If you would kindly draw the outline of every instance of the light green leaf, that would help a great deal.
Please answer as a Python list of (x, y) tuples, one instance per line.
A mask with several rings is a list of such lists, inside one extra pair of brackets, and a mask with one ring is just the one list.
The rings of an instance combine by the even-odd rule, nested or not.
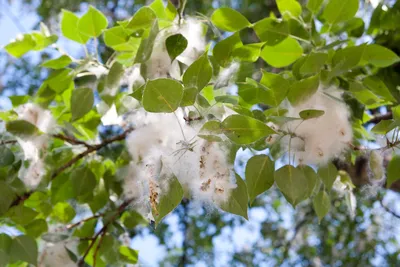
[(61, 69), (67, 67), (72, 61), (70, 57), (66, 55), (63, 55), (57, 59), (49, 60), (41, 64), (42, 68), (43, 67), (54, 69)]
[(76, 169), (72, 171), (71, 176), (71, 180), (75, 196), (80, 197), (85, 197), (89, 194), (93, 194), (93, 190), (95, 189), (97, 182), (96, 183), (96, 178), (94, 174), (89, 168), (85, 166), (86, 167), (81, 167)]
[(304, 75), (311, 74), (319, 73), (328, 59), (328, 54), (326, 53), (316, 52), (312, 52), (306, 56), (300, 68), (299, 69), (299, 73)]
[(118, 91), (118, 89), (120, 85), (120, 81), (122, 78), (124, 74), (124, 69), (123, 65), (117, 62), (114, 62), (109, 71), (107, 76), (106, 77), (105, 85), (106, 89), (107, 90), (103, 91), (104, 94), (108, 94), (114, 96)]
[(53, 71), (49, 76), (46, 81), (46, 82), (51, 89), (57, 93), (61, 93), (63, 92), (72, 86), (73, 88), (73, 73), (72, 69), (66, 68), (65, 69), (61, 69)]
[(59, 202), (53, 207), (52, 214), (56, 219), (62, 223), (67, 223), (71, 221), (76, 215), (76, 213), (74, 209), (69, 203), (65, 202)]
[(127, 262), (131, 264), (137, 264), (138, 260), (138, 253), (140, 253), (136, 250), (134, 250), (126, 246), (120, 246), (119, 248), (119, 252), (122, 257), (123, 261)]
[(183, 189), (177, 178), (174, 176), (168, 178), (168, 192), (163, 192), (159, 195), (159, 199), (157, 207), (157, 210), (158, 214), (154, 214), (155, 212), (153, 211), (153, 215), (155, 219), (155, 222), (156, 226), (158, 225), (163, 218), (171, 212), (181, 203), (183, 196)]
[(317, 92), (319, 85), (319, 75), (317, 75), (298, 81), (294, 82), (290, 88), (290, 90), (287, 97), (290, 102), (294, 105), (295, 105), (302, 102), (306, 100), (310, 97)]
[(266, 88), (255, 81), (249, 78), (246, 78), (246, 82), (244, 83), (239, 83), (237, 84), (238, 88), (238, 93), (241, 98), (247, 103), (252, 105), (255, 104), (262, 103), (270, 105), (275, 105), (273, 92), (267, 88)]
[(324, 0), (308, 0), (308, 2), (306, 6), (311, 12), (315, 14), (319, 12), (320, 7)]
[(196, 98), (198, 94), (198, 89), (195, 87), (191, 87), (184, 89), (183, 96), (180, 105), (181, 107), (190, 106), (194, 104), (196, 100)]
[(236, 181), (237, 187), (231, 191), (231, 192), (230, 196), (228, 200), (220, 204), (219, 205), (221, 209), (227, 212), (241, 216), (247, 220), (248, 220), (248, 212), (247, 214), (248, 206), (248, 195), (247, 191), (246, 184), (241, 177), (237, 174), (236, 175)]
[(10, 133), (16, 136), (23, 137), (35, 135), (39, 133), (39, 129), (34, 125), (24, 120), (13, 120), (15, 121), (10, 121), (6, 123), (6, 130)]
[(362, 85), (361, 83), (357, 82), (350, 82), (349, 85), (349, 90), (356, 99), (361, 103), (365, 105), (372, 105), (383, 101), (383, 100), (379, 98), (379, 97), (369, 90)]
[(92, 108), (94, 103), (94, 95), (92, 89), (88, 88), (79, 88), (72, 91), (71, 101), (71, 105), (72, 121), (78, 120), (88, 113)]
[(375, 94), (383, 98), (384, 100), (395, 103), (397, 101), (396, 100), (391, 93), (384, 83), (379, 77), (375, 76), (367, 76), (363, 81), (363, 85), (365, 86), (371, 91)]
[(385, 47), (375, 44), (371, 44), (366, 46), (365, 51), (362, 58), (365, 63), (368, 63), (374, 65), (374, 66), (382, 68), (390, 66), (400, 61), (400, 58), (391, 50)]
[(301, 15), (302, 11), (301, 5), (295, 0), (277, 0), (276, 2), (279, 10), (283, 17), (286, 18), (290, 18), (291, 16), (295, 17), (299, 17)]
[(363, 55), (365, 51), (366, 45), (361, 45), (359, 46), (353, 46), (342, 49), (336, 51), (332, 59), (333, 70), (331, 71), (336, 75), (338, 75), (344, 73), (358, 65), (363, 57)]
[(295, 39), (289, 37), (284, 40), (278, 44), (274, 46), (270, 46), (266, 45), (262, 50), (260, 56), (270, 65), (274, 67), (279, 68), (287, 66), (291, 64), (303, 55), (303, 49), (300, 45)]
[(6, 213), (15, 199), (16, 197), (16, 195), (13, 190), (6, 182), (2, 181), (0, 181), (0, 216), (1, 216)]
[(52, 35), (46, 36), (39, 32), (34, 32), (31, 34), (36, 44), (34, 48), (35, 51), (38, 51), (43, 49), (54, 43), (58, 40), (58, 36), (56, 35)]
[(246, 165), (245, 173), (250, 205), (256, 197), (264, 192), (270, 188), (274, 183), (274, 177), (275, 165), (273, 161), (266, 155), (256, 155), (249, 159)]
[(36, 43), (32, 35), (28, 34), (24, 34), (23, 36), (5, 46), (4, 48), (8, 53), (17, 58), (19, 58), (28, 52), (34, 49), (36, 45)]
[(318, 174), (325, 186), (327, 191), (330, 191), (332, 188), (333, 184), (336, 179), (338, 175), (338, 171), (336, 167), (331, 163), (326, 164), (328, 165), (319, 168), (318, 170)]
[(359, 1), (357, 0), (329, 0), (329, 1), (324, 10), (322, 16), (326, 21), (328, 23), (332, 25), (341, 22), (348, 20), (354, 17), (354, 16), (358, 10), (359, 5)]
[(389, 189), (392, 184), (400, 179), (400, 157), (399, 155), (395, 155), (391, 160), (389, 163), (387, 170), (387, 178), (386, 185)]
[(1, 146), (0, 147), (0, 168), (11, 165), (14, 161), (15, 158), (13, 153), (9, 148), (4, 145), (3, 145)]
[(321, 110), (309, 109), (307, 110), (302, 110), (299, 114), (300, 118), (304, 119), (305, 120), (316, 118), (317, 118), (325, 114), (325, 111)]
[(185, 86), (186, 87), (193, 87), (197, 88), (198, 91), (202, 90), (208, 83), (211, 79), (212, 75), (212, 68), (207, 55), (205, 52), (201, 57), (191, 64), (185, 72), (182, 79)]
[(319, 223), (321, 221), (324, 216), (328, 213), (331, 207), (330, 199), (327, 193), (323, 190), (321, 190), (315, 197), (313, 200), (313, 203), (314, 209), (319, 219)]
[(175, 18), (177, 14), (177, 12), (176, 7), (172, 4), (170, 0), (168, 0), (166, 9), (165, 10), (166, 14), (166, 18), (171, 21), (173, 21)]
[(221, 128), (224, 134), (236, 144), (249, 144), (276, 132), (262, 122), (253, 118), (241, 115), (229, 115), (221, 124)]
[(174, 112), (178, 108), (183, 96), (183, 86), (177, 81), (171, 79), (162, 78), (154, 80), (148, 81), (144, 89), (142, 102), (145, 110), (149, 112)]
[(259, 38), (262, 42), (266, 42), (266, 45), (271, 46), (277, 45), (277, 44), (281, 42), (289, 36), (289, 30), (288, 25), (286, 22), (282, 22), (275, 20), (277, 19), (270, 18), (266, 18), (262, 20), (261, 20), (254, 24), (254, 30)]
[(38, 251), (37, 243), (36, 242), (32, 237), (24, 235), (22, 235), (14, 238), (11, 245), (10, 252), (10, 262), (13, 263), (19, 261), (23, 261), (34, 265), (35, 266), (37, 265)]
[(84, 44), (89, 40), (89, 37), (80, 33), (80, 29), (79, 31), (78, 26), (79, 19), (75, 14), (69, 11), (63, 9), (62, 11), (61, 26), (61, 30), (63, 35), (67, 38), (71, 40), (75, 41), (79, 43)]
[(156, 15), (153, 10), (149, 7), (144, 7), (140, 8), (134, 15), (131, 19), (126, 27), (132, 30), (148, 29), (148, 28), (152, 27), (153, 23), (157, 19)]
[(112, 47), (125, 43), (128, 39), (128, 34), (125, 29), (121, 26), (117, 26), (109, 29), (106, 29), (104, 32), (104, 41), (107, 46)]
[(149, 6), (154, 12), (158, 18), (165, 19), (166, 19), (166, 14), (164, 5), (162, 0), (154, 0)]
[(213, 49), (213, 55), (218, 64), (223, 67), (227, 67), (232, 60), (233, 52), (235, 50), (238, 48), (243, 46), (242, 42), (240, 38), (239, 33), (236, 33), (217, 43)]
[(389, 132), (390, 131), (390, 127), (394, 121), (392, 120), (382, 120), (371, 129), (372, 134), (373, 133), (380, 134), (385, 134)]
[(233, 58), (238, 59), (241, 61), (249, 62), (253, 62), (257, 61), (260, 55), (262, 46), (265, 44), (263, 43), (252, 43), (254, 44), (250, 44), (239, 47), (233, 50), (232, 55)]
[(274, 106), (278, 106), (283, 100), (286, 97), (289, 90), (290, 86), (289, 82), (286, 79), (279, 75), (274, 73), (267, 72), (264, 70), (262, 70), (262, 77), (260, 81), (260, 83), (266, 87), (271, 90), (272, 94), (271, 99), (273, 103), (268, 103), (269, 105)]
[(107, 19), (104, 14), (92, 6), (89, 6), (89, 10), (79, 19), (78, 24), (78, 28), (81, 34), (91, 37), (97, 37), (101, 34), (103, 30), (107, 28), (108, 23)]
[(188, 42), (186, 38), (181, 34), (176, 34), (168, 37), (165, 42), (166, 44), (167, 51), (172, 61), (178, 56), (186, 49)]
[(304, 174), (301, 170), (290, 165), (285, 165), (276, 171), (274, 176), (276, 184), (285, 197), (288, 202), (294, 207), (306, 198), (309, 192), (308, 181)]
[(223, 7), (216, 10), (215, 10), (211, 17), (211, 20), (214, 25), (219, 28), (225, 31), (231, 32), (235, 32), (247, 27), (249, 27), (251, 24), (242, 14), (235, 10), (227, 7)]
[[(31, 96), (27, 95), (11, 95), (13, 96), (9, 96), (9, 98), (14, 108), (15, 107), (16, 107), (26, 103), (29, 101)], [(8, 118), (10, 118), (9, 116)]]

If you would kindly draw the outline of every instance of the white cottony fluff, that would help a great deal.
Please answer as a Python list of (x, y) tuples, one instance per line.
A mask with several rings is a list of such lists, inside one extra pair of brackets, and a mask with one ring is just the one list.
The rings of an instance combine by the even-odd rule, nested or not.
[(335, 157), (340, 156), (342, 152), (348, 148), (353, 136), (351, 124), (349, 120), (350, 114), (347, 106), (343, 101), (341, 91), (334, 87), (326, 88), (320, 86), (317, 92), (306, 100), (294, 106), (287, 104), (288, 113), (284, 116), (299, 118), (299, 113), (304, 110), (314, 109), (317, 110), (322, 110), (326, 113), (320, 117), (306, 120), (296, 120), (285, 123), (281, 129), (294, 134), (295, 138), (286, 137), (282, 138), (281, 145), (283, 150), (288, 152), (290, 143), (290, 155), (295, 157), (295, 161), (302, 164), (312, 164), (323, 165)]
[(139, 110), (133, 118), (135, 130), (127, 138), (127, 147), (133, 159), (128, 172), (124, 175), (125, 183), (124, 189), (126, 198), (135, 198), (141, 213), (151, 219), (156, 211), (155, 207), (158, 202), (158, 197), (167, 191), (169, 179), (174, 174), (184, 188), (190, 192), (194, 199), (207, 203), (218, 205), (228, 200), (231, 190), (236, 187), (235, 177), (232, 164), (228, 163), (226, 150), (218, 143), (206, 141), (197, 137), (199, 126), (186, 124), (183, 118), (183, 113), (177, 112), (176, 116), (172, 114), (163, 114), (147, 113)]
[(40, 267), (51, 267), (56, 266), (75, 267), (76, 263), (71, 259), (68, 253), (67, 249), (71, 251), (72, 253), (77, 254), (77, 249), (78, 241), (74, 240), (70, 240), (66, 242), (61, 242), (53, 244), (54, 243), (47, 243), (40, 257), (38, 262)]
[(16, 110), (20, 120), (25, 120), (34, 125), (45, 134), (23, 138), (16, 138), (24, 153), (24, 159), (29, 161), (29, 168), (22, 167), (19, 172), (19, 176), (29, 188), (35, 188), (40, 183), (41, 179), (45, 173), (45, 166), (41, 156), (46, 153), (47, 145), (49, 139), (47, 134), (54, 132), (56, 128), (56, 124), (54, 118), (49, 110), (45, 110), (34, 104), (30, 103), (19, 106)]
[[(151, 57), (146, 63), (146, 78), (151, 79), (160, 78), (170, 76), (175, 79), (180, 79), (181, 75), (181, 71), (178, 62), (179, 61), (187, 65), (191, 65), (205, 50), (206, 43), (203, 25), (201, 22), (193, 18), (188, 18), (180, 25), (176, 24), (168, 28), (163, 29), (157, 36), (154, 45)], [(187, 39), (188, 43), (186, 49), (172, 63), (168, 54), (165, 43), (166, 40), (169, 36), (180, 33)]]

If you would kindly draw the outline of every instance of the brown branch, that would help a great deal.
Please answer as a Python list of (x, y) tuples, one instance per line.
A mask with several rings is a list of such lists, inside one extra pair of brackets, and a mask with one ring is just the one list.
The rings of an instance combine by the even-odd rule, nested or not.
[[(103, 237), (106, 233), (108, 226), (112, 223), (118, 218), (134, 199), (129, 199), (125, 201), (118, 207), (118, 208), (116, 212), (104, 225), (99, 232), (95, 234), (96, 235), (92, 238), (91, 242), (80, 260), (78, 261), (77, 266), (82, 266), (84, 265), (84, 261), (86, 257), (89, 253), (92, 248), (99, 237), (102, 239)], [(94, 255), (95, 253), (94, 258), (97, 253), (95, 250)], [(94, 267), (95, 265), (95, 260), (94, 262)], [(98, 245), (99, 246), (100, 242)]]
[(83, 145), (88, 148), (92, 148), (93, 146), (83, 141), (77, 139), (73, 137), (67, 136), (60, 134), (54, 134), (53, 137), (67, 142), (73, 145)]
[(66, 226), (67, 229), (71, 229), (76, 227), (80, 225), (85, 222), (95, 219), (105, 216), (104, 215), (103, 213), (99, 213), (101, 214), (94, 215), (85, 219), (82, 220), (76, 223), (72, 224)]
[(95, 267), (96, 266), (97, 256), (99, 250), (101, 245), (106, 233), (106, 231), (103, 231), (101, 235), (100, 234), (100, 238), (95, 250), (93, 256), (93, 267)]
[(393, 115), (391, 111), (388, 112), (384, 114), (380, 114), (376, 115), (368, 121), (364, 123), (364, 125), (372, 123), (378, 123), (383, 120), (388, 120), (393, 118)]
[(17, 143), (17, 140), (1, 140), (0, 143), (0, 145), (13, 144)]

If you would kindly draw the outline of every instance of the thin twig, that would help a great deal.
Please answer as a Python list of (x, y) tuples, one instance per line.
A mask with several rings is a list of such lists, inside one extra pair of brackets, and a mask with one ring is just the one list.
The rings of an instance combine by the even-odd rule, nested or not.
[(54, 134), (53, 137), (67, 142), (73, 145), (83, 145), (88, 148), (92, 148), (93, 146), (83, 141), (77, 139), (73, 137), (60, 134)]
[(80, 260), (78, 261), (77, 266), (83, 266), (85, 258), (93, 247), (98, 238), (105, 234), (109, 225), (115, 221), (129, 205), (134, 199), (129, 199), (125, 201), (118, 207), (118, 208), (116, 213), (107, 221), (98, 233), (93, 237), (91, 242)]
[(97, 256), (99, 250), (103, 240), (107, 231), (105, 229), (105, 232), (104, 230), (100, 236), (100, 238), (93, 255), (93, 267), (95, 267), (96, 266)]
[(17, 143), (17, 140), (1, 140), (0, 143), (0, 145), (13, 144)]
[(388, 112), (384, 114), (380, 114), (376, 115), (368, 121), (364, 123), (364, 125), (372, 123), (378, 123), (383, 120), (388, 120), (393, 118), (393, 115), (391, 111)]
[(383, 199), (381, 198), (379, 198), (379, 201), (382, 207), (389, 213), (395, 217), (400, 219), (400, 215), (396, 213), (390, 209), (385, 205), (384, 206)]
[(104, 216), (103, 212), (102, 214), (101, 212), (100, 214), (94, 215), (85, 219), (82, 220), (76, 223), (72, 224), (66, 226), (67, 229), (71, 229), (76, 227), (80, 225), (85, 222), (99, 218)]

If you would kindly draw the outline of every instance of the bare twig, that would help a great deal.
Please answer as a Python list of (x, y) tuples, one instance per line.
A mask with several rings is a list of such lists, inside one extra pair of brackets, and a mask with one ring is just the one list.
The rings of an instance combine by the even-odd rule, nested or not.
[(60, 134), (54, 134), (53, 137), (67, 142), (73, 145), (83, 145), (88, 148), (92, 148), (93, 146), (83, 141), (77, 139), (73, 137), (68, 136)]
[(0, 143), (0, 145), (13, 144), (17, 143), (17, 140), (1, 140)]
[(378, 114), (376, 115), (368, 121), (364, 123), (364, 125), (372, 123), (378, 123), (383, 120), (385, 120), (392, 119), (393, 115), (391, 111), (388, 112), (384, 114)]
[(80, 225), (85, 222), (99, 218), (104, 216), (103, 212), (102, 214), (101, 212), (100, 214), (94, 215), (85, 219), (82, 220), (76, 223), (72, 224), (66, 226), (67, 229), (71, 229), (76, 227)]
[(382, 207), (389, 213), (395, 217), (399, 219), (400, 219), (400, 215), (393, 211), (385, 205), (384, 206), (383, 199), (381, 198), (379, 198), (379, 201)]

